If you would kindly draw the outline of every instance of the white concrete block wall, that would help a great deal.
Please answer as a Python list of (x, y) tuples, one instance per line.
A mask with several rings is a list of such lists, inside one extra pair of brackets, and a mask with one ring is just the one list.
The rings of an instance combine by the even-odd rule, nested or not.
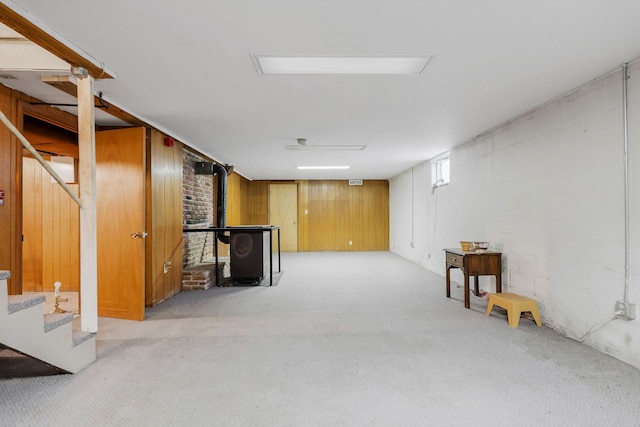
[[(486, 240), (491, 242), (492, 248), (503, 252), (503, 280), (506, 290), (534, 298), (538, 301), (544, 322), (551, 327), (640, 368), (640, 319), (630, 321), (614, 316), (615, 302), (624, 297), (624, 199), (622, 93), (622, 71), (612, 73), (452, 150), (450, 158), (451, 184), (431, 192), (430, 163), (426, 162), (391, 179), (390, 184), (390, 250), (443, 275), (445, 271), (443, 248), (458, 247), (460, 240)], [(631, 215), (630, 240), (630, 301), (640, 305), (640, 147), (640, 61), (629, 64), (628, 96)], [(493, 280), (483, 277), (481, 287), (495, 291)], [(452, 270), (452, 280), (462, 282), (462, 276), (458, 270)]]

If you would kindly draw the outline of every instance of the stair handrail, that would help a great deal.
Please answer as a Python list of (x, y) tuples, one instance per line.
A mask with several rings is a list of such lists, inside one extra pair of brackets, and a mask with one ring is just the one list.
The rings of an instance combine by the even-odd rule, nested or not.
[(10, 122), (1, 110), (0, 112), (0, 119), (5, 125), (16, 137), (22, 144), (36, 159), (44, 168), (62, 187), (69, 196), (77, 203), (80, 208), (84, 208), (83, 204), (79, 197), (78, 197), (58, 174), (40, 155), (28, 141), (18, 130), (11, 121)]

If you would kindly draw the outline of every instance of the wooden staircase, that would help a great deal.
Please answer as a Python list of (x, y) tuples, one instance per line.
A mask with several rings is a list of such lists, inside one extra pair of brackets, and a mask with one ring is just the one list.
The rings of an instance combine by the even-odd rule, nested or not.
[(76, 373), (96, 359), (96, 349), (95, 334), (81, 331), (74, 331), (72, 327), (73, 315), (69, 313), (55, 314), (43, 314), (43, 304), (46, 298), (42, 295), (34, 296), (24, 295), (8, 296), (7, 280), (10, 276), (9, 272), (0, 270), (0, 343), (15, 350), (33, 357), (71, 373)]

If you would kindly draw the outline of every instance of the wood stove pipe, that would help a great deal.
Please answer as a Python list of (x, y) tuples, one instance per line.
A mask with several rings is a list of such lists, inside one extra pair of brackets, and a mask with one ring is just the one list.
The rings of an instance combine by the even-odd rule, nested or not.
[[(227, 177), (233, 170), (233, 165), (221, 165), (214, 162), (195, 162), (195, 175), (217, 175), (216, 216), (216, 228), (226, 228), (227, 183)], [(218, 240), (226, 244), (230, 244), (230, 235), (225, 232), (218, 233)]]

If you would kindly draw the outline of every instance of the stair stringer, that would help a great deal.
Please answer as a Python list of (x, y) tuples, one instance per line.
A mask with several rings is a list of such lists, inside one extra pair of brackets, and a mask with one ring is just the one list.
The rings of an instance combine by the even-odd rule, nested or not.
[(95, 334), (75, 346), (73, 344), (72, 314), (48, 316), (47, 322), (54, 320), (51, 331), (45, 332), (45, 318), (41, 301), (9, 314), (9, 299), (7, 289), (7, 283), (8, 273), (0, 271), (0, 343), (13, 349), (60, 368), (71, 373), (75, 373), (96, 360), (96, 349)]

